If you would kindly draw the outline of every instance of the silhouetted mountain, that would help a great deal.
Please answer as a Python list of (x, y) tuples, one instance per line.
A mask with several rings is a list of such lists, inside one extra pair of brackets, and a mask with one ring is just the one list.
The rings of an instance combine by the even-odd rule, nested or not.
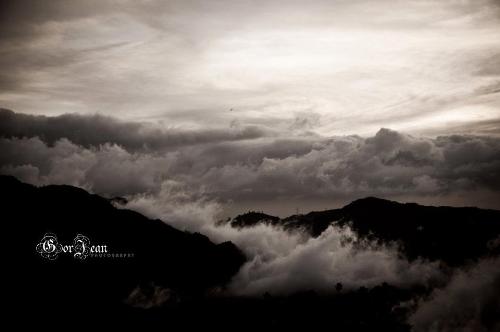
[(243, 214), (237, 216), (231, 220), (230, 219), (231, 226), (239, 228), (240, 227), (244, 227), (253, 226), (259, 223), (275, 224), (280, 222), (280, 218), (273, 216), (260, 212), (250, 211), (250, 212)]
[(240, 227), (252, 226), (258, 223), (269, 223), (275, 225), (280, 225), (289, 230), (299, 229), (308, 231), (312, 236), (318, 236), (330, 225), (349, 226), (363, 239), (367, 239), (380, 243), (397, 243), (407, 258), (411, 260), (421, 257), (431, 260), (440, 260), (453, 266), (464, 264), (467, 260), (476, 259), (492, 252), (491, 242), (500, 236), (500, 211), (480, 209), (471, 207), (440, 207), (424, 206), (413, 203), (402, 203), (371, 197), (357, 200), (339, 209), (314, 212), (302, 215), (296, 215), (281, 219), (263, 214), (261, 220), (256, 220), (258, 215), (254, 214), (237, 216), (237, 222), (231, 221), (231, 224)]
[[(413, 310), (412, 305), (432, 292), (432, 286), (424, 285), (400, 288), (384, 283), (372, 288), (344, 289), (340, 283), (332, 284), (332, 293), (320, 294), (311, 289), (287, 296), (275, 296), (272, 289), (261, 297), (237, 297), (218, 292), (245, 263), (244, 255), (230, 242), (215, 244), (201, 234), (180, 231), (159, 220), (151, 220), (133, 211), (116, 208), (113, 203), (119, 204), (120, 200), (109, 200), (71, 186), (47, 186), (38, 188), (21, 182), (12, 177), (0, 176), (0, 194), (2, 219), (8, 244), (8, 253), (14, 252), (15, 265), (5, 271), (17, 271), (14, 282), (6, 284), (6, 288), (15, 293), (15, 301), (9, 303), (26, 321), (53, 329), (74, 327), (102, 328), (109, 326), (114, 329), (125, 328), (149, 329), (154, 325), (162, 329), (190, 328), (228, 330), (253, 330), (270, 328), (281, 330), (331, 328), (338, 331), (409, 331), (408, 316)], [(352, 203), (340, 209), (309, 213), (281, 219), (258, 212), (240, 215), (230, 222), (236, 227), (246, 227), (262, 223), (281, 225), (289, 230), (303, 229), (318, 237), (330, 224), (348, 225), (362, 237), (385, 243), (397, 240), (406, 256), (441, 259), (450, 264), (458, 264), (488, 254), (488, 243), (499, 236), (500, 212), (473, 208), (431, 207), (367, 198)], [(52, 261), (39, 255), (37, 245), (47, 232), (54, 233), (61, 244), (71, 244), (78, 233), (84, 235), (95, 245), (105, 244), (111, 253), (124, 253), (126, 257), (90, 257), (80, 260), (62, 252)], [(493, 302), (480, 310), (481, 325), (494, 328), (498, 316)], [(494, 295), (499, 289), (488, 289)]]
[[(177, 298), (189, 298), (203, 295), (208, 290), (225, 285), (244, 263), (245, 258), (241, 251), (230, 242), (215, 245), (204, 235), (180, 231), (159, 220), (151, 220), (133, 211), (115, 208), (108, 200), (78, 188), (64, 185), (37, 187), (22, 183), (12, 177), (0, 176), (0, 196), (2, 204), (1, 214), (4, 225), (13, 226), (15, 232), (6, 232), (17, 241), (16, 248), (25, 254), (17, 263), (28, 267), (23, 273), (20, 290), (27, 292), (21, 296), (24, 308), (29, 307), (43, 319), (50, 319), (52, 314), (86, 316), (120, 313), (133, 290), (159, 287)], [(124, 254), (125, 257), (88, 257), (80, 261), (69, 254), (60, 253), (56, 259), (50, 260), (39, 255), (35, 248), (47, 232), (53, 233), (61, 244), (71, 245), (78, 233), (86, 236), (93, 245), (106, 245), (109, 253)]]

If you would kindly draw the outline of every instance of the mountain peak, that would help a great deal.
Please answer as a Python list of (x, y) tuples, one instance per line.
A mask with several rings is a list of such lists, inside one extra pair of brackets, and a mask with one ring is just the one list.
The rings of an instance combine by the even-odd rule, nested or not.
[(262, 222), (265, 223), (270, 223), (272, 224), (277, 222), (281, 219), (275, 216), (269, 215), (262, 212), (250, 211), (243, 214), (237, 215), (231, 222), (232, 227), (241, 227), (252, 226)]
[(343, 207), (343, 209), (351, 209), (368, 208), (386, 206), (391, 206), (400, 205), (401, 203), (385, 199), (370, 196), (367, 197), (355, 200)]

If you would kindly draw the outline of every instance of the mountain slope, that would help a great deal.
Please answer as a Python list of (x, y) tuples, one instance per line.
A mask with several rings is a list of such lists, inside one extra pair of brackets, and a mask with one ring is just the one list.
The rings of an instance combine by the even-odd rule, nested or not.
[(402, 251), (408, 259), (413, 260), (420, 257), (432, 260), (440, 260), (452, 266), (461, 265), (468, 261), (490, 254), (498, 254), (498, 245), (500, 238), (500, 211), (479, 209), (471, 207), (440, 207), (424, 206), (413, 203), (404, 204), (392, 201), (370, 197), (355, 201), (339, 209), (314, 212), (303, 215), (296, 215), (281, 219), (267, 215), (259, 221), (255, 221), (255, 214), (246, 223), (247, 215), (241, 215), (236, 219), (229, 222), (235, 227), (249, 227), (260, 222), (281, 226), (290, 230), (305, 230), (313, 236), (319, 236), (329, 225), (349, 226), (363, 239), (367, 239), (380, 243), (397, 243)]
[[(105, 309), (107, 315), (122, 314), (131, 293), (138, 289), (161, 289), (172, 298), (199, 296), (215, 287), (224, 286), (245, 262), (245, 257), (239, 249), (229, 242), (216, 245), (203, 235), (180, 231), (158, 220), (151, 220), (136, 212), (115, 208), (108, 200), (71, 186), (56, 186), (36, 187), (22, 183), (12, 177), (0, 176), (0, 196), (3, 224), (7, 226), (10, 239), (16, 241), (15, 246), (19, 251), (15, 253), (16, 264), (22, 264), (26, 269), (16, 281), (25, 294), (17, 297), (23, 300), (23, 307), (28, 306), (41, 317), (49, 319), (52, 313), (75, 315), (101, 315)], [(60, 252), (57, 258), (50, 260), (39, 255), (37, 245), (47, 232), (53, 233), (61, 244), (72, 245), (78, 233), (90, 239), (91, 245), (106, 245), (107, 253), (122, 254), (126, 257), (88, 257), (80, 260), (68, 253)]]

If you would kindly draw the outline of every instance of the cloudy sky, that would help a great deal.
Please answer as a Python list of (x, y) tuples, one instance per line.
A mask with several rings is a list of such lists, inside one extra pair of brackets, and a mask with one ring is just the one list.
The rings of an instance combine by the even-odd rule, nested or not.
[[(359, 198), (368, 196), (433, 205), (473, 206), (500, 209), (500, 0), (0, 0), (0, 172), (36, 185), (61, 184), (74, 185), (107, 197), (122, 196), (129, 200), (125, 207), (165, 221), (177, 228), (200, 232), (216, 242), (231, 240), (250, 258), (229, 286), (231, 291), (246, 295), (312, 289), (326, 290), (340, 279), (347, 289), (380, 284), (383, 280), (395, 285), (427, 284), (443, 275), (436, 262), (406, 261), (394, 247), (355, 247), (344, 239), (355, 236), (349, 229), (330, 228), (315, 238), (265, 225), (239, 230), (217, 222), (252, 209), (281, 216), (339, 207)], [(410, 319), (417, 331), (429, 331), (439, 321), (453, 322), (452, 331), (461, 320), (466, 321), (490, 300), (499, 274), (498, 259), (482, 261), (468, 271), (455, 271), (446, 287), (424, 300)]]
[(138, 1), (98, 0), (72, 1), (2, 0), (0, 10), (0, 107), (16, 112), (1, 111), (1, 171), (36, 184), (57, 183), (74, 184), (105, 195), (161, 194), (221, 201), (232, 212), (253, 208), (280, 214), (334, 206), (368, 195), (433, 204), (498, 206), (500, 187), (500, 2), (492, 0), (368, 0), (250, 1), (220, 0)]
[(375, 1), (363, 0), (191, 1), (131, 1), (107, 0), (63, 1), (13, 0), (2, 1), (1, 16), (0, 99), (2, 106), (19, 112), (52, 115), (70, 112), (111, 115), (134, 121), (163, 121), (170, 126), (191, 128), (208, 127), (228, 127), (232, 122), (258, 124), (285, 130), (310, 130), (323, 135), (353, 134), (370, 135), (382, 127), (414, 133), (440, 134), (448, 131), (487, 132), (498, 133), (500, 76), (500, 7), (496, 0), (425, 0)]

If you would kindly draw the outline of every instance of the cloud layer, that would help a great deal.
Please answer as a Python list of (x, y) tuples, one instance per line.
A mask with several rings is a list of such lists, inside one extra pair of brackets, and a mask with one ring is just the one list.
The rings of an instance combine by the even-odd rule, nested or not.
[(257, 130), (259, 134), (243, 136), (239, 126), (217, 131), (194, 130), (187, 132), (147, 124), (122, 122), (110, 117), (71, 115), (55, 117), (38, 117), (3, 111), (0, 115), (5, 121), (0, 126), (0, 171), (34, 184), (70, 184), (109, 196), (127, 196), (126, 206), (154, 218), (160, 218), (180, 229), (201, 232), (217, 242), (231, 240), (245, 251), (249, 261), (234, 279), (230, 288), (233, 293), (249, 295), (261, 294), (271, 289), (278, 294), (305, 289), (309, 284), (322, 291), (331, 291), (337, 282), (341, 282), (348, 288), (377, 285), (385, 281), (397, 285), (426, 284), (442, 276), (437, 265), (418, 261), (410, 263), (400, 257), (396, 248), (375, 246), (366, 242), (364, 247), (354, 247), (355, 235), (348, 229), (330, 228), (317, 238), (298, 233), (291, 234), (281, 229), (265, 225), (239, 230), (217, 223), (221, 217), (241, 212), (250, 207), (258, 210), (273, 206), (270, 212), (293, 213), (298, 206), (307, 211), (310, 201), (324, 202), (330, 209), (334, 203), (371, 195), (421, 200), (441, 204), (446, 201), (457, 204), (498, 206), (500, 186), (500, 139), (481, 136), (442, 136), (435, 138), (417, 137), (382, 128), (373, 137), (348, 136), (326, 137), (310, 134), (289, 136)]
[(437, 204), (470, 205), (498, 208), (500, 185), (500, 139), (492, 137), (457, 135), (433, 138), (417, 137), (387, 129), (381, 129), (372, 137), (347, 136), (325, 137), (314, 135), (284, 136), (265, 129), (232, 127), (215, 131), (199, 130), (183, 131), (173, 128), (159, 128), (146, 124), (122, 122), (109, 117), (72, 115), (56, 117), (36, 117), (3, 111), (0, 144), (0, 168), (2, 173), (15, 175), (26, 181), (36, 184), (63, 183), (84, 187), (97, 193), (110, 196), (152, 194), (159, 193), (164, 185), (177, 187), (218, 202), (233, 212), (240, 212), (248, 208), (267, 209), (271, 200), (276, 209), (270, 213), (291, 214), (298, 207), (304, 210), (328, 208), (368, 195)]
[(119, 145), (128, 150), (158, 151), (191, 145), (250, 139), (277, 135), (274, 131), (265, 127), (232, 125), (230, 130), (212, 129), (182, 130), (174, 126), (149, 124), (137, 122), (124, 122), (112, 117), (97, 115), (85, 116), (77, 114), (66, 114), (54, 117), (38, 116), (17, 113), (4, 109), (0, 109), (0, 133), (6, 137), (31, 137), (38, 136), (48, 143), (53, 144), (61, 138), (65, 138), (79, 145), (86, 147), (97, 146), (107, 143), (113, 143)]
[(441, 277), (437, 263), (417, 262), (410, 263), (403, 258), (399, 257), (397, 248), (373, 247), (368, 244), (362, 248), (356, 247), (351, 243), (356, 241), (356, 236), (348, 229), (339, 229), (331, 226), (317, 238), (310, 238), (302, 243), (298, 242), (292, 243), (288, 250), (267, 259), (261, 255), (251, 256), (251, 261), (243, 266), (230, 287), (232, 291), (238, 294), (253, 295), (263, 294), (268, 291), (274, 294), (287, 294), (298, 291), (312, 289), (325, 293), (333, 293), (335, 284), (339, 282), (348, 290), (356, 289), (360, 287), (372, 287), (387, 282), (393, 285), (404, 287), (415, 285), (426, 285)]
[(367, 241), (360, 241), (350, 229), (331, 226), (316, 238), (301, 232), (289, 232), (279, 227), (263, 224), (239, 229), (231, 227), (230, 223), (222, 223), (217, 220), (223, 206), (217, 203), (182, 190), (176, 183), (164, 182), (160, 191), (153, 195), (139, 195), (132, 198), (124, 207), (138, 211), (152, 218), (159, 218), (178, 228), (201, 232), (216, 242), (231, 241), (244, 251), (248, 261), (234, 278), (227, 291), (232, 294), (256, 296), (269, 292), (275, 295), (285, 295), (304, 290), (312, 289), (325, 293), (334, 293), (335, 285), (339, 282), (348, 290), (379, 285), (386, 282), (403, 287), (431, 284), (442, 279), (443, 275), (439, 268), (439, 264), (418, 260), (410, 263), (400, 255), (396, 246), (375, 245)]
[[(372, 137), (348, 136), (325, 137), (308, 133), (287, 136), (282, 133), (261, 128), (248, 135), (238, 124), (218, 131), (194, 130), (188, 131), (139, 123), (130, 123), (103, 116), (66, 115), (57, 117), (38, 117), (2, 111), (0, 115), (5, 121), (0, 126), (0, 173), (13, 175), (32, 184), (71, 184), (108, 196), (126, 196), (128, 201), (124, 206), (154, 218), (160, 218), (176, 228), (203, 233), (215, 242), (232, 241), (246, 253), (248, 260), (226, 289), (231, 294), (259, 296), (266, 292), (286, 294), (311, 288), (325, 293), (334, 292), (336, 283), (341, 282), (346, 290), (375, 286), (385, 282), (402, 287), (445, 285), (411, 305), (415, 309), (410, 321), (417, 330), (487, 329), (489, 313), (496, 303), (488, 291), (498, 284), (497, 261), (484, 261), (469, 270), (455, 270), (451, 277), (435, 263), (419, 260), (408, 262), (394, 246), (360, 242), (349, 228), (330, 227), (315, 239), (299, 232), (291, 233), (280, 228), (262, 224), (238, 230), (218, 221), (223, 217), (249, 208), (262, 209), (273, 206), (268, 212), (292, 213), (298, 205), (306, 211), (311, 201), (324, 202), (325, 206), (369, 195), (420, 201), (436, 204), (479, 205), (498, 208), (500, 185), (500, 139), (495, 137), (463, 135), (440, 136), (436, 138), (414, 136), (388, 129), (381, 129)], [(144, 297), (141, 289), (135, 290), (131, 299), (134, 305), (147, 308), (169, 300), (171, 294), (153, 286), (153, 302)], [(459, 299), (476, 295), (476, 301), (464, 303)]]

